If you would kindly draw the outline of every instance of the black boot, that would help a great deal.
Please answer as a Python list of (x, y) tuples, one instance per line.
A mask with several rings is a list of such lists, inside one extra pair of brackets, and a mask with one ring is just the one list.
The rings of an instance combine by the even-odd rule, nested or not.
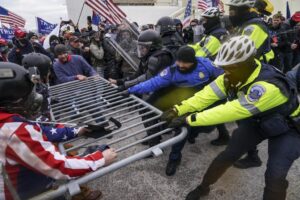
[(198, 200), (201, 198), (199, 197), (207, 196), (209, 194), (210, 190), (210, 188), (208, 187), (204, 187), (201, 185), (200, 184), (197, 188), (192, 191), (187, 195), (186, 200)]
[(212, 145), (217, 146), (227, 145), (229, 141), (230, 137), (228, 131), (223, 123), (222, 125), (218, 125), (217, 127), (219, 134), (218, 138), (212, 141), (211, 142)]
[(181, 163), (181, 159), (177, 160), (169, 160), (166, 167), (166, 174), (167, 176), (171, 176), (175, 175), (177, 168), (180, 164)]
[(234, 163), (234, 166), (237, 168), (241, 169), (245, 169), (255, 167), (260, 167), (262, 164), (262, 162), (258, 155), (258, 151), (256, 149), (256, 151), (249, 153), (248, 153), (246, 157), (239, 160)]

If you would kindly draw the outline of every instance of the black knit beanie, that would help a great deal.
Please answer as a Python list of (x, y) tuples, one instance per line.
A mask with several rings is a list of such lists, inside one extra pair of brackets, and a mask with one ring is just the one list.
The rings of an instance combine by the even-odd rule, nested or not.
[(193, 48), (188, 46), (183, 46), (181, 47), (180, 47), (177, 53), (177, 57), (176, 60), (179, 61), (187, 63), (197, 63), (197, 61), (195, 56), (195, 52)]

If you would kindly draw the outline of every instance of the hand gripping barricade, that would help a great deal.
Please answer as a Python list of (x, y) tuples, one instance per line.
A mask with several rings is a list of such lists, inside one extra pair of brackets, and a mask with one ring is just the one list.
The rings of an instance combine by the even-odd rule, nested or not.
[[(71, 126), (88, 126), (94, 131), (90, 135), (75, 138), (66, 142), (59, 144), (59, 150), (64, 154), (76, 150), (79, 155), (83, 155), (87, 148), (90, 148), (96, 145), (101, 145), (106, 144), (115, 149), (118, 153), (118, 160), (114, 163), (108, 166), (101, 168), (96, 171), (68, 182), (62, 182), (58, 181), (57, 189), (48, 191), (32, 198), (32, 200), (38, 200), (53, 199), (63, 195), (68, 199), (80, 192), (79, 186), (122, 168), (134, 162), (147, 157), (151, 155), (158, 156), (163, 153), (162, 149), (170, 146), (184, 139), (188, 133), (185, 128), (179, 129), (180, 133), (175, 137), (169, 136), (165, 136), (167, 139), (159, 144), (150, 148), (140, 145), (143, 142), (148, 141), (158, 136), (168, 133), (174, 133), (173, 129), (164, 128), (165, 122), (158, 120), (163, 112), (132, 95), (128, 96), (122, 95), (125, 93), (121, 92), (104, 79), (97, 76), (88, 78), (86, 81), (75, 81), (51, 87), (50, 90), (50, 96), (54, 100), (51, 106), (51, 112), (53, 123), (64, 122), (64, 124)], [(154, 135), (147, 136), (146, 132), (152, 129), (156, 131)], [(65, 144), (73, 144), (73, 148), (65, 149)], [(10, 181), (3, 183), (9, 186)], [(150, 122), (151, 126), (143, 126)], [(17, 194), (13, 191), (12, 194)]]

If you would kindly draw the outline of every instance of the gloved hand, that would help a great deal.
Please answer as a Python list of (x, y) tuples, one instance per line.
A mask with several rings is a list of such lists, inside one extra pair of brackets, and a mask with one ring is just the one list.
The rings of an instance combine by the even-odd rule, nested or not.
[(170, 123), (174, 118), (178, 117), (178, 114), (174, 108), (173, 108), (171, 109), (170, 109), (166, 111), (162, 114), (161, 119), (163, 121), (167, 121), (165, 122)]
[(184, 115), (180, 117), (178, 117), (176, 118), (171, 121), (171, 123), (169, 123), (168, 128), (177, 128), (188, 125), (186, 120), (187, 116), (188, 115)]
[(130, 95), (129, 91), (128, 90), (124, 90), (126, 91), (121, 92), (121, 95), (124, 97), (129, 97)]
[(124, 91), (126, 89), (124, 85), (121, 85), (117, 87), (117, 91), (120, 92)]

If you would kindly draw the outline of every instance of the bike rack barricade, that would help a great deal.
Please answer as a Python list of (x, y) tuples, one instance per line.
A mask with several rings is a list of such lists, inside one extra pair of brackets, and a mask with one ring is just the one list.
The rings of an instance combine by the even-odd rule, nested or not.
[[(77, 151), (81, 156), (87, 148), (96, 145), (106, 144), (115, 149), (118, 153), (118, 157), (117, 161), (110, 165), (99, 169), (86, 175), (59, 185), (57, 189), (48, 191), (31, 199), (36, 200), (55, 199), (56, 197), (64, 195), (69, 198), (80, 192), (80, 185), (84, 184), (124, 167), (139, 160), (143, 159), (152, 155), (157, 156), (164, 154), (162, 150), (179, 142), (185, 138), (187, 134), (186, 128), (178, 129), (176, 136), (170, 135), (164, 136), (165, 140), (157, 145), (152, 147), (140, 145), (141, 143), (146, 142), (154, 138), (170, 133), (174, 134), (174, 130), (164, 127), (165, 122), (160, 121), (161, 111), (133, 95), (125, 95), (103, 78), (97, 76), (91, 77), (84, 81), (75, 81), (51, 87), (50, 92), (51, 98), (56, 100), (51, 104), (51, 112), (52, 120), (73, 126), (80, 125), (84, 125), (103, 126), (103, 132), (92, 138), (84, 137), (78, 137), (58, 145), (61, 153), (66, 154), (71, 151)], [(72, 144), (73, 148), (65, 149), (65, 144)]]

